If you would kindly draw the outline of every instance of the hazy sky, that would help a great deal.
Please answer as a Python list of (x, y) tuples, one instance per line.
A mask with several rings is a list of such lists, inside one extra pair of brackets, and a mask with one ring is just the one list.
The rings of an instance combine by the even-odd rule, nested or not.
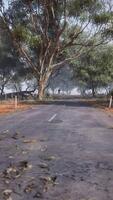
[(8, 0), (4, 0), (5, 6), (8, 7)]

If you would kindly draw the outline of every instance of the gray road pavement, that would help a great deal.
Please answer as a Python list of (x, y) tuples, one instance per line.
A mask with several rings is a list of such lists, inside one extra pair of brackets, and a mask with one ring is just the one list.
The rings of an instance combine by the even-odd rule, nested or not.
[(55, 102), (55, 104), (34, 106), (33, 108), (26, 111), (11, 114), (11, 115), (0, 116), (0, 196), (0, 200), (31, 200), (35, 199), (54, 200), (113, 200), (113, 117), (100, 110), (91, 107), (84, 103), (67, 101), (68, 102)]

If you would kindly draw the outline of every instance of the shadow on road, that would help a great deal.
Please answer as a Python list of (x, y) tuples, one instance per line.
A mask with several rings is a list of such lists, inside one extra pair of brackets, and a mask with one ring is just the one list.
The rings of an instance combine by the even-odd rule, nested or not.
[(75, 100), (58, 100), (46, 101), (38, 102), (39, 104), (50, 105), (58, 105), (61, 106), (59, 105), (63, 106), (62, 105), (74, 107), (91, 107), (91, 106), (87, 101), (83, 100), (77, 100), (79, 99)]

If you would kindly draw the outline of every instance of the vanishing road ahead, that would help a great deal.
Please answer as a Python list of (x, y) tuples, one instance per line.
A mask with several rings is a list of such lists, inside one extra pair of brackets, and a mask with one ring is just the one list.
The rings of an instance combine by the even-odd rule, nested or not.
[(62, 101), (60, 102), (54, 102), (53, 104), (45, 105), (38, 105), (33, 107), (28, 110), (0, 117), (0, 196), (0, 200), (35, 200), (33, 199), (46, 200), (113, 200), (113, 117), (103, 111), (89, 106), (83, 102)]

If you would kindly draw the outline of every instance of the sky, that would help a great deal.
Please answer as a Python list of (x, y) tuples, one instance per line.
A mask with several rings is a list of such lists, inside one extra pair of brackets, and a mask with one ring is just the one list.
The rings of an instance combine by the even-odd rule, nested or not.
[(10, 0), (3, 0), (6, 8), (8, 7), (8, 1)]

